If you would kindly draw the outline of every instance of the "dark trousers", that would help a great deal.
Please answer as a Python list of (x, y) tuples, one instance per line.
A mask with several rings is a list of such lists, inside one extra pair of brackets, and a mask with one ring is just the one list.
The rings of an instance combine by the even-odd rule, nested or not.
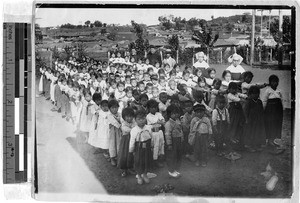
[(194, 155), (196, 160), (198, 161), (207, 162), (208, 158), (208, 134), (198, 134), (195, 136), (194, 151)]
[(50, 90), (51, 80), (46, 80), (48, 79), (44, 78), (44, 83), (45, 81), (44, 85), (46, 85), (44, 87), (45, 97), (48, 98), (50, 97)]
[(189, 129), (184, 129), (183, 132), (184, 136), (183, 147), (182, 152), (184, 155), (188, 155), (186, 154), (191, 155), (193, 152), (193, 147), (189, 144), (188, 140), (189, 136)]
[(223, 121), (217, 121), (217, 125), (216, 127), (218, 131), (219, 132), (214, 132), (214, 139), (217, 153), (225, 149), (223, 147), (224, 142), (228, 148), (230, 145), (230, 144), (227, 133), (228, 133), (228, 124), (226, 120)]
[(167, 150), (166, 155), (166, 159), (168, 167), (168, 169), (170, 172), (174, 172), (175, 170), (179, 170), (181, 164), (182, 146), (181, 137), (173, 137), (172, 140), (172, 150)]

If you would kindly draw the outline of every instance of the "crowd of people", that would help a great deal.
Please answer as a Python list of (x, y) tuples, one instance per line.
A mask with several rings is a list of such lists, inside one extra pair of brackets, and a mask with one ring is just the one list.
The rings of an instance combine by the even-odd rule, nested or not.
[[(39, 90), (53, 105), (52, 111), (56, 111), (69, 122), (73, 122), (78, 145), (89, 144), (100, 150), (105, 158), (114, 166), (120, 169), (123, 177), (129, 174), (137, 174), (137, 184), (150, 183), (147, 173), (156, 167), (167, 165), (169, 176), (176, 178), (181, 176), (180, 170), (181, 158), (185, 157), (195, 162), (196, 166), (206, 167), (208, 161), (208, 148), (214, 148), (217, 156), (223, 156), (237, 154), (236, 150), (245, 150), (251, 152), (259, 152), (263, 150), (264, 146), (269, 145), (275, 148), (279, 143), (275, 141), (281, 138), (283, 115), (282, 94), (278, 88), (279, 78), (275, 75), (270, 75), (269, 80), (259, 84), (251, 83), (254, 76), (251, 71), (245, 71), (241, 65), (242, 57), (235, 53), (227, 59), (231, 65), (222, 73), (222, 78), (216, 78), (216, 70), (206, 62), (206, 56), (202, 51), (196, 54), (197, 61), (191, 66), (176, 63), (168, 49), (166, 59), (161, 59), (160, 55), (155, 53), (155, 48), (151, 46), (151, 51), (148, 56), (138, 58), (129, 54), (124, 55), (120, 52), (112, 53), (108, 61), (97, 61), (87, 57), (83, 58), (70, 57), (69, 61), (56, 60), (52, 67), (40, 67), (41, 77), (39, 84)], [(261, 88), (266, 88), (265, 93), (260, 97)]]

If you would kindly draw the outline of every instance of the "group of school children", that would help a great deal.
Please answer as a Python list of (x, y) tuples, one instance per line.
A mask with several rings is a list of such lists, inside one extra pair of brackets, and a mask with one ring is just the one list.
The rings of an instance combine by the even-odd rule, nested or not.
[[(155, 167), (162, 167), (166, 161), (170, 177), (176, 178), (181, 176), (180, 169), (181, 157), (184, 156), (194, 161), (196, 166), (206, 167), (208, 160), (208, 148), (213, 145), (218, 156), (223, 156), (234, 151), (236, 147), (252, 152), (260, 152), (267, 143), (275, 148), (277, 144), (276, 138), (281, 139), (283, 112), (281, 91), (277, 87), (280, 79), (275, 75), (271, 75), (267, 84), (252, 84), (253, 73), (249, 71), (245, 71), (241, 65), (242, 57), (235, 53), (228, 59), (231, 64), (223, 73), (221, 78), (216, 78), (216, 70), (206, 63), (206, 56), (202, 51), (196, 54), (197, 62), (191, 67), (187, 67), (157, 62), (150, 64), (148, 58), (141, 58), (136, 61), (128, 56), (123, 59), (120, 53), (103, 63), (89, 58), (77, 59), (72, 56), (68, 62), (57, 60), (54, 64), (52, 69), (44, 67), (40, 69), (42, 75), (40, 80), (39, 89), (45, 97), (53, 103), (53, 110), (61, 113), (63, 118), (73, 123), (77, 133), (78, 144), (87, 143), (102, 150), (104, 157), (113, 165), (121, 169), (121, 175), (137, 174), (137, 184), (150, 183), (147, 173)], [(266, 88), (265, 93), (260, 97), (260, 88)]]

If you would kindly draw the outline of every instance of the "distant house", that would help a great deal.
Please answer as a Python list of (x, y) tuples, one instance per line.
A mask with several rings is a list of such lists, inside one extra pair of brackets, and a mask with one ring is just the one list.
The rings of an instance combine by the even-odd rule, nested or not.
[(234, 31), (246, 31), (247, 29), (247, 24), (243, 23), (235, 23), (234, 26)]

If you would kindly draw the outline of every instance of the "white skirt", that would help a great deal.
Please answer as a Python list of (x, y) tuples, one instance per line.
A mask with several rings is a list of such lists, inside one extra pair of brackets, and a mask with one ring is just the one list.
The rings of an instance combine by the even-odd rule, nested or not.
[(44, 79), (43, 75), (42, 75), (39, 82), (39, 92), (43, 92), (43, 77)]
[[(98, 117), (97, 126), (96, 125), (96, 121), (97, 120), (93, 120), (90, 131), (89, 132), (89, 138), (88, 143), (93, 146), (99, 148), (104, 149), (108, 149), (109, 147), (109, 125), (106, 119), (101, 116)], [(95, 118), (96, 119), (96, 115)]]
[(51, 101), (55, 102), (55, 98), (54, 94), (55, 90), (55, 84), (52, 82), (51, 81), (50, 88), (50, 95)]

